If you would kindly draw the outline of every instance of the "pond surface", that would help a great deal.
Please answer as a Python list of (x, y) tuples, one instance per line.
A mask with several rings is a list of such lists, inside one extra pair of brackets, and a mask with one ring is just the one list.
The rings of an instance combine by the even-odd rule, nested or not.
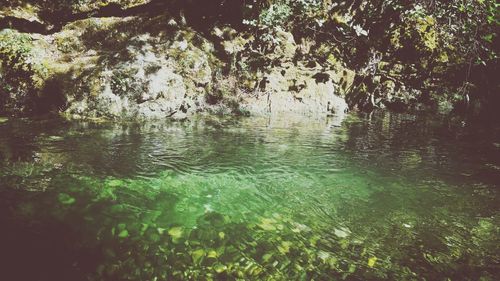
[(500, 179), (500, 124), (424, 115), (419, 116), (379, 113), (368, 116), (350, 114), (338, 128), (331, 120), (310, 120), (249, 118), (239, 119), (209, 117), (182, 122), (125, 123), (121, 124), (70, 122), (51, 120), (9, 120), (0, 124), (0, 280), (351, 280), (495, 280), (500, 270), (500, 202), (498, 194)]

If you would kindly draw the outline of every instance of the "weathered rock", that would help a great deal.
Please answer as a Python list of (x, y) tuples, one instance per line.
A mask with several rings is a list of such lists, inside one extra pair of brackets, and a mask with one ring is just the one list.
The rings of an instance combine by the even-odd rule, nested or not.
[[(65, 26), (62, 31), (51, 35), (30, 35), (30, 45), (29, 62), (36, 62), (36, 65), (47, 66), (42, 75), (27, 75), (23, 85), (37, 84), (36, 88), (26, 90), (25, 96), (43, 97), (45, 93), (56, 93), (64, 98), (64, 102), (48, 109), (59, 111), (72, 118), (94, 118), (185, 119), (194, 113), (203, 111), (223, 114), (240, 113), (259, 115), (290, 113), (302, 116), (324, 116), (332, 114), (343, 114), (347, 108), (343, 99), (335, 94), (343, 95), (343, 90), (349, 83), (349, 72), (340, 67), (323, 66), (316, 64), (313, 68), (304, 63), (291, 63), (298, 49), (292, 34), (282, 31), (276, 32), (277, 45), (270, 57), (281, 62), (276, 66), (270, 66), (266, 73), (248, 69), (244, 75), (222, 75), (219, 69), (226, 66), (215, 58), (215, 49), (212, 43), (194, 31), (182, 25), (172, 24), (165, 18), (157, 18), (150, 21), (134, 17), (118, 18), (103, 18), (92, 18), (74, 22)], [(220, 39), (219, 45), (230, 59), (231, 69), (235, 69), (250, 38), (245, 38), (231, 28), (215, 29), (212, 34)], [(0, 68), (0, 77), (6, 73), (6, 68)], [(151, 25), (143, 29), (140, 25), (145, 23)], [(24, 104), (25, 100), (18, 100), (18, 104)], [(51, 100), (45, 100), (44, 104), (50, 104)]]
[[(187, 97), (186, 77), (177, 74), (178, 63), (166, 57), (162, 51), (154, 53), (154, 48), (145, 41), (141, 48), (131, 47), (127, 49), (127, 56), (131, 59), (108, 66), (112, 70), (96, 67), (95, 71), (101, 71), (97, 75), (85, 76), (81, 78), (89, 82), (86, 78), (94, 80), (98, 85), (96, 92), (88, 92), (81, 98), (81, 88), (72, 89), (74, 94), (68, 100), (69, 108), (65, 111), (71, 116), (78, 115), (96, 117), (102, 116), (116, 118), (139, 118), (156, 119), (169, 117), (182, 110), (185, 115), (188, 108), (183, 106)], [(186, 70), (188, 76), (198, 83), (210, 83), (210, 78), (206, 73), (196, 76), (200, 71), (199, 66), (195, 65)], [(207, 62), (199, 57), (198, 58), (201, 63)]]
[(249, 40), (244, 38), (242, 34), (238, 33), (236, 30), (229, 27), (226, 27), (222, 29), (215, 27), (211, 32), (213, 36), (220, 40), (222, 48), (227, 56), (233, 56), (245, 49), (245, 44), (247, 44)]
[(287, 69), (275, 69), (262, 80), (260, 89), (252, 95), (243, 96), (240, 108), (244, 111), (254, 115), (277, 114), (296, 114), (306, 116), (315, 116), (335, 114), (342, 115), (346, 112), (348, 108), (344, 99), (336, 95), (336, 87), (331, 79), (320, 82), (313, 77), (317, 72), (306, 69), (301, 69), (293, 67), (293, 65), (287, 65)]
[(291, 33), (279, 30), (278, 29), (276, 36), (278, 43), (278, 47), (275, 53), (281, 56), (286, 62), (286, 60), (290, 60), (294, 57), (297, 50), (297, 46), (294, 39), (293, 35)]

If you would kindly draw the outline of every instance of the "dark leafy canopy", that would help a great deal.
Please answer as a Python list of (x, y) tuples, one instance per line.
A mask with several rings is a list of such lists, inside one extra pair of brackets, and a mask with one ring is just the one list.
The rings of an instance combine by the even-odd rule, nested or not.
[[(469, 98), (469, 94), (478, 99), (486, 99), (498, 102), (498, 80), (494, 77), (498, 70), (498, 45), (499, 10), (496, 1), (482, 0), (450, 1), (404, 1), (386, 0), (364, 1), (336, 1), (302, 0), (296, 1), (279, 0), (275, 1), (255, 1), (252, 15), (243, 21), (258, 30), (267, 30), (279, 28), (293, 32), (296, 41), (307, 39), (315, 41), (318, 48), (325, 42), (336, 57), (341, 57), (348, 66), (358, 70), (366, 70), (366, 75), (379, 75), (388, 80), (405, 80), (406, 86), (419, 90), (420, 94), (414, 98), (424, 102), (446, 98), (457, 101)], [(374, 92), (377, 85), (361, 85), (356, 91), (362, 95), (357, 99), (363, 99), (364, 91)], [(437, 93), (434, 89), (444, 87), (451, 93), (442, 98), (442, 92)], [(358, 75), (359, 81), (371, 81)]]

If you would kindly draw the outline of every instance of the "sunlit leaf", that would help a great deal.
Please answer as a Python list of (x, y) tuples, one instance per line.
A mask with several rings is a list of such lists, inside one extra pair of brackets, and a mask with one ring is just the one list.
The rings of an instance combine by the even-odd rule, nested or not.
[(368, 259), (368, 261), (367, 265), (371, 268), (373, 268), (375, 266), (377, 259), (377, 257), (372, 257)]

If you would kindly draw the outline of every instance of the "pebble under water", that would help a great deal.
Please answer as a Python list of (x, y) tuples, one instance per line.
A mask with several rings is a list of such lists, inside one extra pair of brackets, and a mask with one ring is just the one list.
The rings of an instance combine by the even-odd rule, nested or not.
[(0, 124), (0, 280), (153, 280), (496, 280), (500, 271), (500, 225), (498, 188), (500, 181), (500, 127), (496, 124), (480, 123), (457, 118), (378, 113), (367, 116), (350, 114), (338, 128), (331, 120), (305, 120), (285, 118), (227, 118), (205, 117), (185, 122), (111, 123), (92, 123), (55, 120), (8, 120)]

